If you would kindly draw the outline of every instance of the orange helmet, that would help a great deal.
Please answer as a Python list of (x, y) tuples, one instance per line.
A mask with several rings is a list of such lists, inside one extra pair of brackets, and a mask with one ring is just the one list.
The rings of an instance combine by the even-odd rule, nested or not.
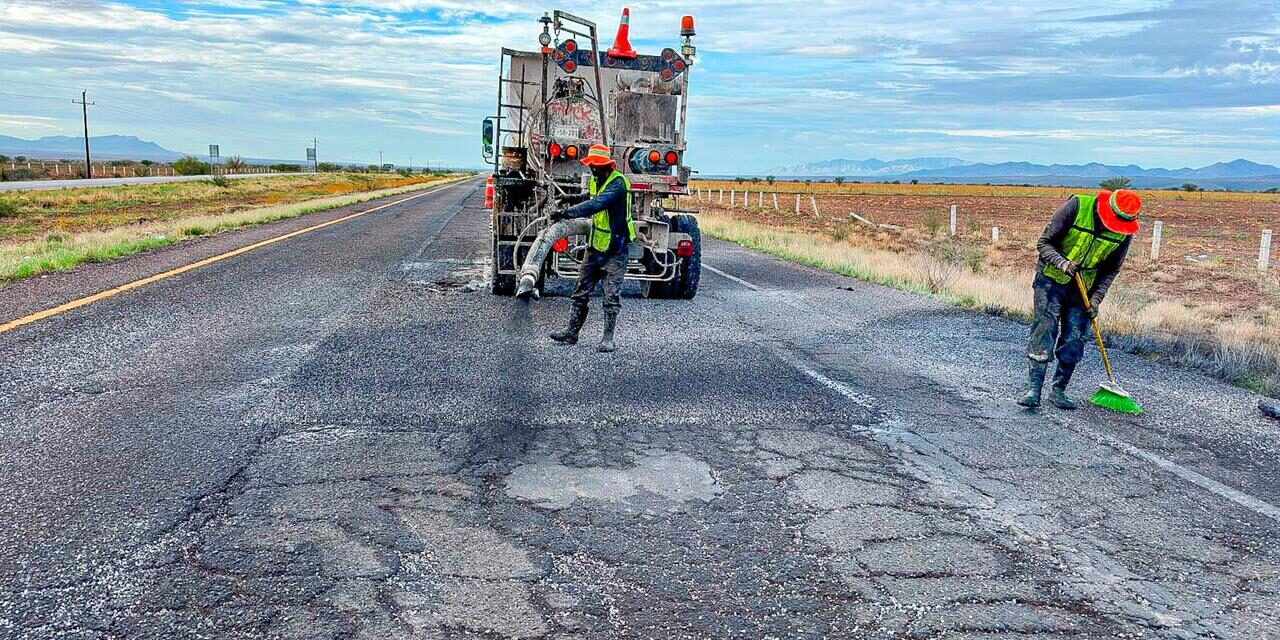
[(616, 166), (616, 162), (612, 158), (610, 149), (607, 145), (599, 144), (591, 146), (587, 155), (581, 161), (582, 164), (590, 167)]
[(1105, 227), (1112, 232), (1128, 235), (1134, 235), (1139, 229), (1139, 223), (1138, 219), (1142, 204), (1141, 200), (1138, 194), (1132, 190), (1123, 189), (1112, 192), (1104, 191), (1099, 193), (1098, 200), (1098, 213)]

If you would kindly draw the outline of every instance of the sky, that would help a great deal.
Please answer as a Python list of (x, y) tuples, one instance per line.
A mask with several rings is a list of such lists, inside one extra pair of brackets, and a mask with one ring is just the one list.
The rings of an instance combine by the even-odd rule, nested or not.
[[(1280, 165), (1280, 3), (1273, 0), (1121, 0), (1047, 3), (1039, 0), (826, 1), (713, 0), (708, 2), (630, 1), (632, 42), (644, 54), (677, 45), (681, 14), (697, 17), (699, 54), (692, 72), (688, 163), (707, 173), (761, 173), (772, 167), (820, 160), (949, 156), (977, 162), (1103, 163), (1181, 168), (1241, 158)], [(623, 3), (557, 5), (495, 0), (483, 3), (449, 0), (0, 0), (0, 134), (29, 138), (80, 134), (79, 89), (89, 90), (92, 135), (133, 135), (188, 153), (220, 143), (223, 155), (298, 159), (315, 136), (322, 160), (385, 162), (480, 166), (480, 121), (494, 110), (499, 47), (535, 50), (541, 12), (560, 7), (598, 22), (606, 42), (612, 39)]]

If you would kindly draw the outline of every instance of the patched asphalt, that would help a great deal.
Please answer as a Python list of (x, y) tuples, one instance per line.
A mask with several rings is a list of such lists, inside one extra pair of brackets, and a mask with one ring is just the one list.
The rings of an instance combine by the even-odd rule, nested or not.
[[(565, 282), (531, 305), (486, 293), (488, 220), (474, 181), (190, 272), (0, 335), (0, 638), (1262, 638), (1280, 635), (1280, 523), (1267, 508), (1280, 503), (1280, 425), (1261, 416), (1257, 397), (1194, 374), (1121, 355), (1118, 364), (1150, 415), (1122, 418), (1097, 411), (1025, 413), (1010, 400), (1024, 373), (1022, 324), (949, 309), (923, 298), (778, 261), (727, 243), (707, 242), (705, 262), (736, 280), (707, 271), (694, 302), (625, 297), (617, 354), (596, 354), (601, 312), (595, 307), (579, 346), (562, 348), (545, 338), (566, 316)], [(0, 290), (0, 308), (65, 297), (84, 282), (125, 280), (271, 232), (262, 226), (111, 265)], [(1091, 362), (1075, 387), (1086, 394), (1099, 373)]]

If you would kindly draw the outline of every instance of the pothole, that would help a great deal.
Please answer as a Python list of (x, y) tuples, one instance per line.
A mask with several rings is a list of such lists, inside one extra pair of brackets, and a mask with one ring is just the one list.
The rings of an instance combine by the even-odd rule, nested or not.
[(447, 258), (427, 261), (407, 262), (401, 266), (407, 282), (432, 292), (443, 294), (458, 293), (470, 293), (484, 289), (488, 286), (489, 260), (459, 259)]
[(565, 509), (579, 499), (596, 501), (621, 502), (646, 491), (674, 502), (700, 501), (707, 502), (719, 496), (724, 490), (716, 482), (707, 463), (678, 453), (662, 451), (652, 451), (640, 457), (629, 468), (593, 467), (575, 467), (562, 464), (553, 457), (516, 468), (506, 479), (506, 491), (511, 495), (531, 501), (542, 508)]

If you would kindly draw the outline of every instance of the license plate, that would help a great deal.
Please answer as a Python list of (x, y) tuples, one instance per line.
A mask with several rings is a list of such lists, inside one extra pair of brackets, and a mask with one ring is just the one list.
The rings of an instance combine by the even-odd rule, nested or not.
[(580, 128), (576, 126), (564, 125), (554, 125), (552, 128), (552, 136), (558, 139), (578, 139), (580, 136)]

